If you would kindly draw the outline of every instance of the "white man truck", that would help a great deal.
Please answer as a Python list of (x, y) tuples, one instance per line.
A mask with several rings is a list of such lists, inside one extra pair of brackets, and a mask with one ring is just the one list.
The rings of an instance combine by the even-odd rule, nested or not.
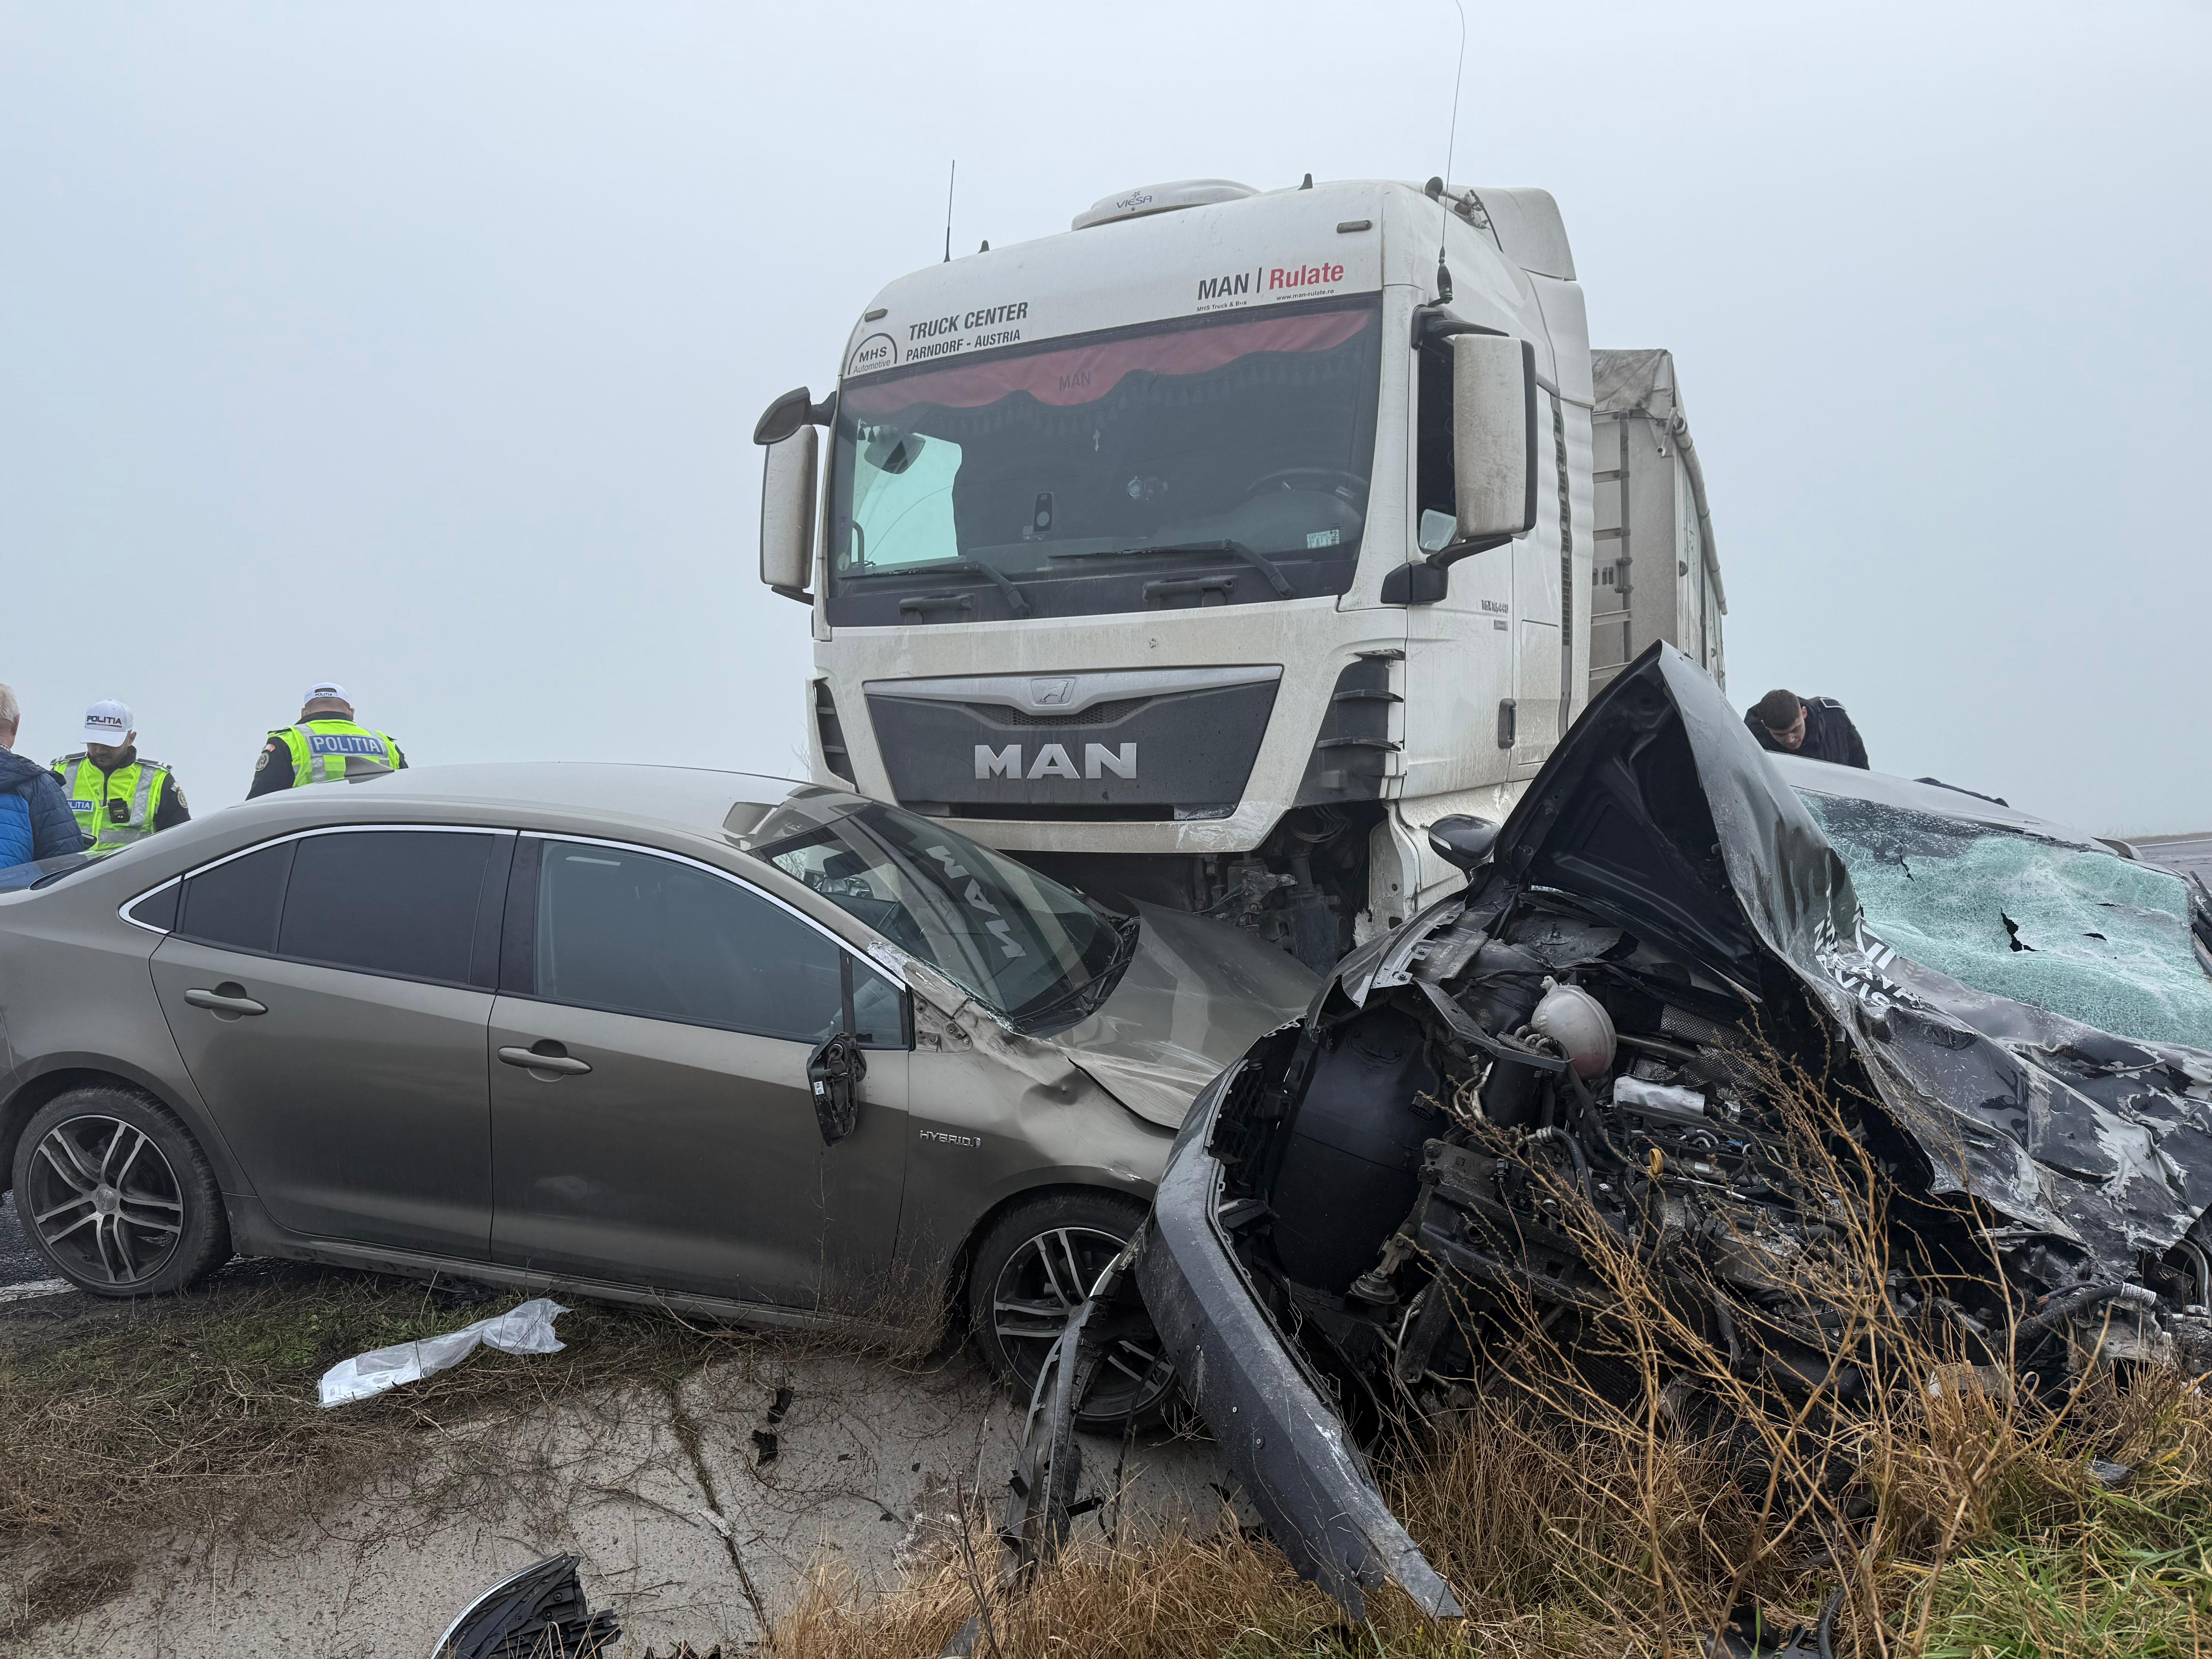
[(884, 288), (853, 329), (833, 395), (788, 392), (763, 415), (762, 580), (811, 607), (816, 665), (805, 705), (815, 780), (931, 814), (1106, 901), (1135, 899), (1236, 919), (1320, 968), (1461, 878), (1431, 848), (1426, 828), (1450, 814), (1501, 819), (1602, 679), (1658, 637), (1720, 672), (1720, 592), (1705, 493), (1665, 352), (1595, 354), (1561, 216), (1546, 191), (1312, 180), (1269, 193), (1222, 180), (1183, 181), (1105, 199), (1060, 234), (933, 264)]

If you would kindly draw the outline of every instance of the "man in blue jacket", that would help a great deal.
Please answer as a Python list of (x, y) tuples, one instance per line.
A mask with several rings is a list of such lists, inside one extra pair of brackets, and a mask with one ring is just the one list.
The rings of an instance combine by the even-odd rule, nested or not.
[(20, 704), (10, 687), (0, 683), (0, 870), (82, 851), (88, 843), (58, 781), (51, 771), (13, 752), (20, 726)]

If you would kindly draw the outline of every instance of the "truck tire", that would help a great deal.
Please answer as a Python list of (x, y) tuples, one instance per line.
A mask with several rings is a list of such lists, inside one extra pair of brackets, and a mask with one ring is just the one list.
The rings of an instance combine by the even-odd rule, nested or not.
[(211, 1165), (190, 1133), (168, 1111), (140, 1095), (114, 1085), (69, 1090), (34, 1114), (18, 1142), (12, 1175), (18, 1217), (34, 1249), (63, 1277), (91, 1296), (129, 1299), (173, 1293), (189, 1287), (229, 1258), (232, 1252), (225, 1208)]
[[(1052, 1345), (1099, 1274), (1142, 1229), (1147, 1212), (1142, 1204), (1115, 1194), (1078, 1190), (1049, 1194), (1016, 1205), (993, 1225), (975, 1250), (969, 1278), (969, 1326), (988, 1363), (1012, 1383), (1018, 1401), (1027, 1402)], [(1085, 1432), (1115, 1432), (1158, 1421), (1172, 1395), (1175, 1379), (1130, 1274), (1109, 1307), (1096, 1313), (1091, 1328), (1101, 1338), (1103, 1358), (1076, 1421)]]

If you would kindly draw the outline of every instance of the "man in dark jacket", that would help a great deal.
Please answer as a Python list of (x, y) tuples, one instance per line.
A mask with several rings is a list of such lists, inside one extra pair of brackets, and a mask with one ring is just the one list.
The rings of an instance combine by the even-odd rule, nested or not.
[(1820, 697), (1802, 701), (1790, 690), (1778, 689), (1765, 695), (1746, 715), (1746, 726), (1768, 751), (1794, 753), (1808, 758), (1867, 769), (1870, 764), (1863, 741), (1844, 707), (1833, 698)]
[(84, 850), (87, 842), (58, 780), (49, 770), (13, 752), (20, 726), (20, 704), (11, 688), (0, 684), (0, 870)]

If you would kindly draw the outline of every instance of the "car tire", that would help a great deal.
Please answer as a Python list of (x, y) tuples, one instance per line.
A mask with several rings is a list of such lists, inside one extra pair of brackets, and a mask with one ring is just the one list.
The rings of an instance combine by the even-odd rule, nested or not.
[(59, 1275), (90, 1295), (126, 1300), (185, 1290), (229, 1258), (232, 1251), (226, 1211), (212, 1166), (189, 1132), (172, 1114), (143, 1096), (116, 1086), (71, 1089), (34, 1114), (18, 1142), (12, 1174), (18, 1218), (33, 1246)]
[[(975, 1250), (969, 1273), (968, 1305), (971, 1330), (990, 1365), (1010, 1382), (1018, 1400), (1027, 1401), (1055, 1337), (1103, 1270), (1143, 1228), (1147, 1209), (1133, 1200), (1107, 1193), (1068, 1190), (1018, 1203), (992, 1225)], [(1106, 1352), (1076, 1423), (1087, 1432), (1115, 1432), (1158, 1421), (1174, 1395), (1172, 1369), (1158, 1361), (1162, 1348), (1130, 1274), (1109, 1307), (1094, 1316)]]

